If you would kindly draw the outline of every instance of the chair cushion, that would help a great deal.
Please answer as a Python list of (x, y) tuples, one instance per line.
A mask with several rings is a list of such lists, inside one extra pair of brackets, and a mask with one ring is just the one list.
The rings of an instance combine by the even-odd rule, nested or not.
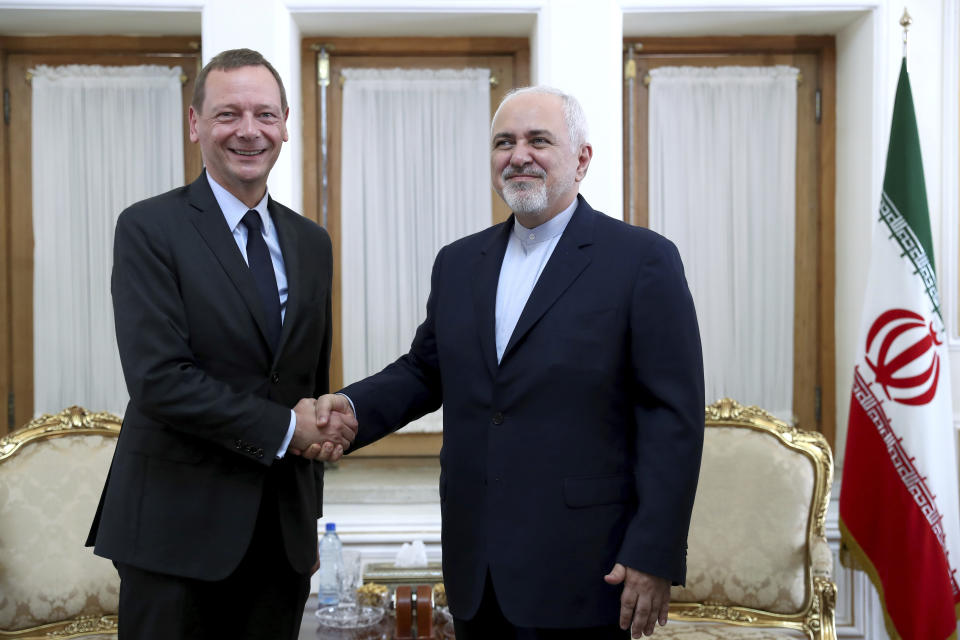
[(807, 601), (805, 569), (807, 563), (808, 523), (814, 488), (814, 468), (809, 458), (785, 446), (772, 435), (748, 428), (716, 426), (706, 429), (702, 465), (688, 541), (688, 563), (686, 588), (674, 587), (670, 598), (677, 602), (707, 602), (723, 605), (738, 605), (780, 613), (798, 613)]
[(17, 630), (86, 615), (116, 614), (118, 606), (119, 578), (110, 561), (94, 556), (91, 549), (84, 548), (85, 539), (95, 512), (116, 442), (116, 437), (85, 434), (78, 434), (27, 442), (17, 453), (0, 463), (0, 630)]
[(691, 623), (669, 620), (665, 627), (656, 627), (654, 638), (660, 639), (683, 640), (788, 640), (806, 638), (806, 634), (788, 629), (745, 627), (725, 624), (705, 623)]

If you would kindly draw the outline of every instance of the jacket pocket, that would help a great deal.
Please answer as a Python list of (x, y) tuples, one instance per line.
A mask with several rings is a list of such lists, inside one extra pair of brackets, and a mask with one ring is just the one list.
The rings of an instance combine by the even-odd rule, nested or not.
[(635, 499), (635, 493), (632, 474), (613, 474), (611, 475), (572, 477), (564, 478), (563, 483), (564, 500), (567, 506), (573, 508), (579, 508), (611, 504), (625, 503)]

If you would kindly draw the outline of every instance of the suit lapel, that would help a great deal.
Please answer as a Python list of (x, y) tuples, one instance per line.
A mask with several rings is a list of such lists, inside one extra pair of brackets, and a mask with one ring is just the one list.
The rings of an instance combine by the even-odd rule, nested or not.
[(199, 178), (190, 185), (188, 193), (189, 202), (195, 210), (190, 217), (191, 221), (236, 287), (238, 292), (253, 316), (265, 342), (267, 334), (264, 313), (253, 276), (240, 251), (209, 185), (204, 171)]
[(570, 220), (541, 275), (534, 287), (507, 345), (501, 362), (505, 361), (517, 345), (561, 295), (576, 279), (590, 262), (590, 257), (581, 248), (592, 243), (594, 215), (597, 215), (582, 197), (578, 195), (579, 204)]
[(513, 223), (512, 218), (492, 234), (482, 248), (472, 272), (475, 276), (473, 289), (476, 320), (478, 327), (482, 353), (491, 375), (495, 375), (498, 367), (496, 351), (495, 320), (496, 294), (500, 270)]
[(280, 339), (274, 356), (275, 360), (281, 354), (288, 339), (300, 308), (301, 289), (302, 285), (296, 235), (289, 213), (281, 209), (271, 198), (268, 202), (268, 208), (272, 217), (277, 232), (283, 258), (287, 282), (287, 297)]

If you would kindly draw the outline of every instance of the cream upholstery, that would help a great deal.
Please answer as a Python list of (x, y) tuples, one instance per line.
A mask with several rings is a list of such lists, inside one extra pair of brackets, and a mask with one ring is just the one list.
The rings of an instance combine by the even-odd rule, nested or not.
[(678, 624), (671, 622), (665, 627), (656, 629), (655, 638), (659, 640), (663, 639), (678, 640), (782, 640), (788, 638), (801, 640), (807, 637), (803, 632), (779, 628), (762, 628), (734, 626), (720, 623), (682, 623)]
[(83, 546), (111, 460), (121, 420), (109, 414), (90, 414), (76, 406), (53, 416), (45, 415), (0, 440), (0, 638), (54, 638), (88, 637), (105, 632), (115, 639), (119, 579), (113, 565)]
[(807, 432), (778, 421), (764, 411), (725, 399), (707, 408), (703, 459), (688, 541), (688, 563), (686, 587), (673, 587), (669, 624), (655, 633), (659, 637), (683, 640), (804, 638), (835, 640), (834, 613), (836, 587), (831, 580), (832, 558), (823, 532), (832, 476), (832, 458), (828, 445), (819, 433)]

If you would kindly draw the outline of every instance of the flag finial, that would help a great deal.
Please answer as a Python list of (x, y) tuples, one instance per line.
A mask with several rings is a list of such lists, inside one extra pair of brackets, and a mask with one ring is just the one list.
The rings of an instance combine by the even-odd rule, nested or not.
[(903, 29), (903, 56), (906, 57), (908, 31), (912, 23), (912, 19), (905, 6), (903, 13), (900, 19), (899, 23)]

